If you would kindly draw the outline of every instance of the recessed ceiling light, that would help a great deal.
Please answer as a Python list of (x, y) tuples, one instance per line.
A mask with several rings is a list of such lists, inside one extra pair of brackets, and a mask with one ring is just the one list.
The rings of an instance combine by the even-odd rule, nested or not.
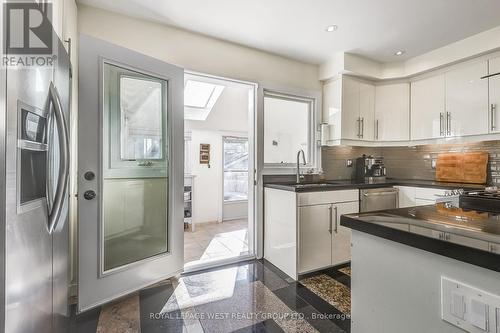
[(327, 27), (326, 30), (328, 32), (333, 32), (337, 30), (338, 28), (338, 26), (336, 25), (331, 25)]
[(398, 50), (398, 51), (394, 53), (394, 55), (399, 56), (403, 55), (405, 52), (404, 50)]

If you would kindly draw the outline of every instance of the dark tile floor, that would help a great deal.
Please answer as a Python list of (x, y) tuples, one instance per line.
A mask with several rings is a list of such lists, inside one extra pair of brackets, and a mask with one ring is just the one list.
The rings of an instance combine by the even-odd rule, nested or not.
[(255, 260), (190, 274), (186, 274), (145, 289), (126, 298), (98, 309), (72, 317), (71, 333), (111, 333), (204, 332), (350, 332), (350, 266), (333, 268), (306, 275), (296, 282), (268, 262)]

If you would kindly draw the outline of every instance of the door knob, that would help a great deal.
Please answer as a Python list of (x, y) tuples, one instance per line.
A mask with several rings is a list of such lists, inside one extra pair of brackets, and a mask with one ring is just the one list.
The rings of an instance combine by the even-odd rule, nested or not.
[(95, 191), (91, 190), (88, 190), (84, 192), (84, 198), (87, 200), (91, 200), (95, 198), (96, 196), (96, 195)]
[(90, 181), (94, 179), (95, 177), (95, 176), (94, 172), (90, 171), (86, 171), (88, 172), (85, 172), (84, 176), (85, 180)]

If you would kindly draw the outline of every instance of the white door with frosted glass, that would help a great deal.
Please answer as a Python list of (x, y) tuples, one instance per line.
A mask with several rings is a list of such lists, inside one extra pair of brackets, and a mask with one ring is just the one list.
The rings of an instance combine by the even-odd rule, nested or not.
[(79, 128), (78, 145), (79, 151), (78, 190), (78, 262), (78, 310), (82, 311), (92, 308), (172, 276), (180, 272), (183, 266), (183, 164), (184, 160), (183, 93), (183, 69), (127, 49), (81, 34), (79, 60)]

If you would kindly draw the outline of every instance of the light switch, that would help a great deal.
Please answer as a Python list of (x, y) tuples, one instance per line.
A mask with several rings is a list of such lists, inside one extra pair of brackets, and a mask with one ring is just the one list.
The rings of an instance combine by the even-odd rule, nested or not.
[(485, 331), (487, 330), (488, 315), (489, 311), (488, 309), (488, 305), (480, 300), (475, 299), (471, 299), (471, 303), (469, 317), (469, 322), (473, 325)]
[(458, 327), (466, 332), (475, 333), (500, 333), (500, 296), (488, 292), (464, 283), (453, 280), (446, 277), (441, 277), (441, 313), (442, 319), (450, 324)]
[(451, 295), (452, 299), (451, 300), (451, 314), (454, 316), (463, 320), (464, 319), (465, 311), (465, 300), (464, 295), (460, 294), (456, 292), (452, 292)]

